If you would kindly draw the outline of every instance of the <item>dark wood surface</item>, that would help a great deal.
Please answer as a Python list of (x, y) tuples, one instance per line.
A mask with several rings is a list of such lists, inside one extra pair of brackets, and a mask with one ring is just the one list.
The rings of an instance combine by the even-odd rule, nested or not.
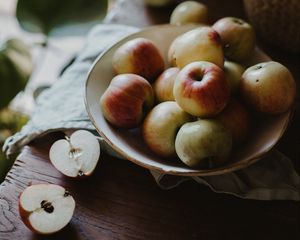
[[(192, 239), (296, 239), (300, 238), (299, 226), (300, 222), (300, 204), (292, 201), (265, 201), (243, 200), (229, 195), (213, 193), (206, 187), (190, 181), (184, 183), (175, 189), (166, 191), (159, 189), (148, 171), (128, 161), (116, 159), (103, 154), (100, 162), (93, 176), (84, 180), (74, 180), (63, 176), (50, 164), (48, 154), (50, 146), (61, 135), (57, 133), (37, 140), (25, 147), (0, 187), (0, 240), (47, 239)], [(32, 233), (22, 223), (18, 213), (18, 195), (30, 184), (45, 182), (58, 184), (67, 188), (75, 198), (77, 204), (74, 216), (68, 226), (59, 233), (51, 236), (39, 236)], [(140, 0), (116, 0), (107, 18), (107, 22), (120, 22), (143, 27), (152, 24), (164, 23), (168, 21), (169, 15), (173, 7), (158, 9), (152, 8), (148, 9), (144, 7)], [(276, 147), (292, 159), (299, 174), (299, 160), (299, 104), (297, 103), (295, 115), (287, 131)], [(221, 17), (230, 15), (244, 17), (242, 1), (230, 0), (221, 6), (219, 1), (202, 1), (209, 6), (211, 14), (211, 21)], [(298, 56), (286, 53), (266, 46), (260, 42), (261, 47), (274, 59), (288, 66), (299, 83), (299, 61)]]

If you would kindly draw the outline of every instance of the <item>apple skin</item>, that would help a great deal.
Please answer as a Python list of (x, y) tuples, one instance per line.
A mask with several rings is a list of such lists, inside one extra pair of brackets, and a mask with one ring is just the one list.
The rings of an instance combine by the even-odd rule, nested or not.
[(172, 67), (167, 69), (157, 78), (158, 79), (154, 82), (153, 87), (157, 102), (172, 101), (176, 100), (175, 99), (173, 93), (173, 88), (175, 80), (180, 70), (181, 69), (174, 67)]
[(175, 99), (179, 106), (185, 111), (192, 115), (199, 117), (211, 117), (217, 114), (223, 110), (226, 105), (228, 101), (230, 96), (230, 92), (229, 87), (225, 79), (224, 75), (224, 71), (216, 65), (212, 63), (203, 61), (190, 63), (181, 70), (176, 78), (174, 85), (173, 92)]
[(244, 60), (248, 58), (252, 53), (254, 49), (255, 43), (255, 32), (253, 28), (250, 24), (243, 20), (239, 18), (231, 17), (226, 17), (220, 19), (213, 24), (212, 28), (216, 30), (219, 34), (221, 38), (223, 45), (224, 49), (225, 57), (231, 60), (239, 62)]
[(245, 69), (243, 66), (237, 63), (229, 61), (225, 61), (224, 66), (224, 68), (225, 78), (229, 85), (230, 91), (230, 92), (234, 94), (238, 92), (239, 86), (241, 79), (243, 72), (244, 74)]
[(144, 117), (147, 113), (152, 107), (154, 103), (154, 95), (152, 87), (148, 81), (142, 77), (138, 75), (134, 74), (121, 74), (114, 77), (111, 82), (109, 86), (103, 94), (100, 99), (100, 105), (104, 116), (108, 122), (117, 127), (124, 128), (134, 128), (138, 126), (142, 121)]
[(247, 138), (248, 137), (251, 126), (251, 118), (249, 113), (245, 107), (238, 101), (236, 99), (232, 98), (229, 102), (225, 108), (216, 118), (217, 119), (226, 127), (231, 131), (233, 143), (233, 146), (238, 146), (244, 143)]
[(211, 62), (223, 68), (224, 64), (224, 56), (223, 52), (221, 39), (219, 35), (215, 30), (210, 27), (202, 26), (189, 31), (185, 33), (176, 39), (173, 46), (171, 45), (172, 49), (170, 51), (169, 57), (170, 57), (169, 61), (177, 66), (177, 67), (182, 68), (186, 65), (192, 62), (199, 61), (206, 61)]
[(296, 97), (296, 83), (292, 75), (288, 69), (280, 63), (272, 61), (257, 64), (248, 68), (243, 74), (241, 79), (240, 88), (241, 95), (245, 102), (255, 110), (259, 112), (270, 114), (277, 114), (285, 112), (289, 110), (294, 102)]
[(177, 134), (175, 142), (175, 146), (176, 152), (181, 161), (187, 165), (194, 168), (210, 168), (218, 166), (223, 163), (227, 160), (230, 154), (232, 146), (232, 137), (230, 131), (223, 124), (218, 121), (214, 119), (201, 119), (194, 122), (186, 123), (181, 127)]
[(157, 105), (149, 112), (144, 121), (143, 126), (143, 137), (145, 142), (150, 149), (157, 154), (162, 157), (167, 158), (176, 157), (175, 146), (175, 140), (178, 129), (185, 123), (193, 120), (193, 117), (181, 109), (176, 102), (172, 101), (167, 101), (161, 103)]
[(176, 37), (171, 43), (168, 50), (168, 62), (170, 65), (171, 66), (176, 67), (176, 63), (175, 52), (176, 45), (179, 40), (179, 38), (183, 35), (180, 35)]
[(118, 74), (129, 73), (133, 73), (141, 76), (148, 80), (149, 82), (153, 82), (157, 77), (164, 69), (164, 61), (162, 55), (159, 50), (152, 41), (144, 38), (136, 38), (131, 40), (130, 40), (119, 47), (116, 51), (113, 56), (112, 62), (114, 71)]
[(185, 1), (177, 5), (177, 6), (173, 11), (170, 18), (170, 24), (178, 25), (182, 25), (190, 23), (207, 23), (208, 21), (208, 10), (207, 6), (201, 3), (194, 1)]

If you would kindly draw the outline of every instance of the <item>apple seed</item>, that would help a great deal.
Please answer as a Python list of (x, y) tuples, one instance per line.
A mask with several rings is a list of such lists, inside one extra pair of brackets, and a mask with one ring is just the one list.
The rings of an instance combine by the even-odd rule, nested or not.
[(44, 199), (41, 203), (41, 208), (48, 213), (52, 213), (54, 210), (54, 206), (53, 208), (52, 203), (45, 200)]

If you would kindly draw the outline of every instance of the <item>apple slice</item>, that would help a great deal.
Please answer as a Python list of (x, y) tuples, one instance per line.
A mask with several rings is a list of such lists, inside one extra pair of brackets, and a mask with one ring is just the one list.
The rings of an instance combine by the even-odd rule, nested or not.
[(57, 185), (51, 184), (38, 184), (36, 185), (32, 185), (26, 188), (20, 196), (19, 201), (19, 212), (22, 220), (27, 227), (31, 230), (37, 233), (42, 234), (51, 234), (56, 232), (60, 230), (66, 226), (70, 221), (73, 215), (75, 207), (75, 202), (72, 196), (62, 187)]
[(52, 146), (50, 150), (49, 156), (52, 163), (56, 169), (65, 175), (71, 177), (78, 177), (87, 176), (91, 175), (95, 168), (99, 159), (100, 153), (100, 147), (99, 143), (97, 139), (93, 134), (88, 131), (84, 130), (78, 130), (71, 135), (70, 138), (62, 139), (55, 142)]

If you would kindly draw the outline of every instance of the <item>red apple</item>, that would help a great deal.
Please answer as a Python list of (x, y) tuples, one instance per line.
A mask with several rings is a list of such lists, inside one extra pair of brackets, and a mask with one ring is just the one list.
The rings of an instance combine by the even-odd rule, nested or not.
[(175, 147), (175, 140), (177, 132), (182, 125), (187, 122), (192, 121), (193, 117), (181, 109), (176, 102), (172, 101), (166, 101), (155, 106), (149, 113), (145, 119), (143, 126), (143, 137), (145, 142), (150, 149), (160, 156), (167, 158), (176, 156)]
[(206, 61), (211, 62), (223, 68), (224, 64), (224, 57), (223, 53), (222, 44), (219, 34), (213, 29), (211, 27), (203, 26), (189, 31), (179, 36), (171, 46), (171, 53), (169, 53), (170, 61), (171, 63), (175, 63), (175, 66), (182, 68), (186, 65), (192, 62), (197, 61)]
[(229, 100), (230, 92), (228, 84), (225, 79), (224, 75), (224, 71), (216, 65), (212, 63), (203, 61), (191, 63), (184, 67), (179, 73), (175, 81), (173, 92), (176, 101), (181, 108), (187, 112), (195, 116), (200, 117), (210, 117), (215, 115), (223, 110)]
[(34, 232), (41, 234), (52, 234), (59, 231), (67, 225), (70, 221), (73, 215), (75, 207), (75, 202), (73, 198), (70, 193), (60, 186), (52, 184), (36, 184), (28, 187), (24, 190), (20, 196), (19, 201), (19, 212), (22, 220), (27, 227)]
[(224, 49), (225, 57), (231, 60), (237, 61), (241, 61), (247, 59), (252, 53), (254, 49), (255, 43), (255, 33), (253, 28), (250, 24), (243, 20), (238, 18), (232, 17), (226, 17), (217, 21), (212, 27), (214, 29), (218, 32), (221, 38), (223, 45)]
[(109, 86), (106, 90), (101, 97), (100, 101), (100, 105), (104, 116), (108, 122), (115, 126), (123, 128), (133, 128), (138, 126), (142, 121), (147, 112), (152, 108), (154, 100), (154, 94), (152, 88), (150, 84), (147, 80), (140, 76), (135, 74), (121, 74), (114, 77), (111, 82)]
[(243, 143), (246, 139), (248, 135), (250, 130), (251, 122), (250, 115), (246, 109), (241, 103), (234, 99), (231, 99), (225, 108), (217, 117), (217, 119), (221, 121), (225, 127), (226, 127), (230, 130), (232, 135), (233, 145), (239, 145)]
[(156, 100), (159, 102), (169, 101), (173, 101), (175, 100), (173, 94), (173, 88), (175, 80), (180, 70), (178, 69), (180, 68), (173, 67), (165, 70), (157, 79), (154, 83), (153, 88), (156, 96)]
[(260, 112), (274, 114), (282, 113), (290, 109), (295, 100), (296, 94), (296, 83), (292, 75), (288, 69), (280, 63), (272, 61), (257, 64), (247, 69), (242, 76), (241, 80), (240, 87), (241, 94), (246, 103), (254, 109)]
[(144, 38), (137, 38), (130, 40), (119, 47), (116, 51), (113, 56), (112, 62), (114, 70), (118, 74), (129, 73), (133, 73), (141, 76), (145, 78), (150, 82), (154, 81), (157, 77), (164, 69), (164, 61), (161, 53), (152, 41)]

